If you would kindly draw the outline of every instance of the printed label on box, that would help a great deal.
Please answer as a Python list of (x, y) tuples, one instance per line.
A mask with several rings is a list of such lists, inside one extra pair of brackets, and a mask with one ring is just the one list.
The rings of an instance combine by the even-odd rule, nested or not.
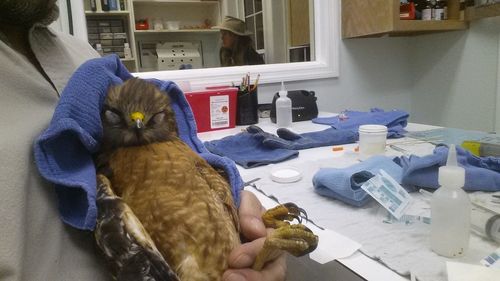
[(212, 129), (229, 127), (229, 95), (223, 95), (219, 96), (210, 96), (210, 123)]

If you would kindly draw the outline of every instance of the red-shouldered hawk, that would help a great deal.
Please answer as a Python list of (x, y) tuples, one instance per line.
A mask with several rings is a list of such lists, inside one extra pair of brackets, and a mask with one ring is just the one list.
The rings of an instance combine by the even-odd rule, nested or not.
[[(225, 178), (213, 168), (178, 137), (175, 115), (170, 105), (168, 96), (146, 81), (134, 78), (127, 81), (122, 85), (111, 88), (106, 99), (102, 113), (103, 135), (102, 147), (95, 160), (98, 170), (99, 196), (98, 201), (99, 215), (96, 231), (96, 240), (112, 265), (113, 273), (116, 278), (125, 280), (134, 274), (134, 267), (146, 277), (133, 277), (129, 280), (219, 280), (228, 265), (227, 259), (231, 250), (240, 244), (238, 216), (229, 185)], [(296, 241), (293, 254), (303, 254), (314, 250), (317, 244), (317, 236), (303, 226), (291, 226), (282, 219), (293, 220), (302, 210), (290, 204), (273, 211), (266, 223), (277, 228), (285, 224), (293, 232), (301, 232), (286, 239)], [(255, 268), (262, 268), (270, 253), (263, 251)], [(127, 222), (134, 213), (138, 220)], [(273, 242), (265, 243), (270, 247), (278, 246)], [(163, 257), (166, 263), (163, 267), (159, 265)], [(275, 231), (276, 236), (282, 235), (280, 231)], [(147, 257), (154, 257), (151, 262)], [(131, 260), (137, 261), (135, 266)]]

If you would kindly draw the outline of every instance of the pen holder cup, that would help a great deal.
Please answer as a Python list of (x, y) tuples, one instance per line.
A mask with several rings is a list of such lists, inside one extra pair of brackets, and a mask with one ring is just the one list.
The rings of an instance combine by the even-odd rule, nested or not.
[[(236, 125), (249, 125), (258, 123), (259, 118), (258, 117), (258, 98), (257, 87), (251, 91), (245, 90), (239, 90), (237, 94), (237, 102), (236, 121)], [(253, 88), (253, 84), (250, 88), (251, 89)]]

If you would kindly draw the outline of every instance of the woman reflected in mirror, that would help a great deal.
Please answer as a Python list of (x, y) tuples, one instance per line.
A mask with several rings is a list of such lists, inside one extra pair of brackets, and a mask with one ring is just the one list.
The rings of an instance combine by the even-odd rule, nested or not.
[(246, 30), (245, 22), (237, 18), (226, 16), (222, 24), (223, 25), (212, 27), (220, 30), (222, 45), (219, 53), (221, 66), (231, 66), (252, 65), (263, 64), (265, 63), (261, 55), (260, 56), (253, 47), (253, 43), (250, 36), (253, 32)]

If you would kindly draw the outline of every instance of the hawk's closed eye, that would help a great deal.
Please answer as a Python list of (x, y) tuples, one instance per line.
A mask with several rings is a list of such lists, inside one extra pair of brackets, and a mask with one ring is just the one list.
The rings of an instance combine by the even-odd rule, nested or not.
[(108, 123), (114, 125), (119, 125), (117, 124), (121, 123), (121, 117), (116, 113), (108, 109), (108, 110), (105, 111), (104, 115), (105, 119)]
[(158, 124), (163, 122), (165, 117), (165, 112), (162, 111), (157, 113), (149, 120), (148, 125), (153, 125)]

